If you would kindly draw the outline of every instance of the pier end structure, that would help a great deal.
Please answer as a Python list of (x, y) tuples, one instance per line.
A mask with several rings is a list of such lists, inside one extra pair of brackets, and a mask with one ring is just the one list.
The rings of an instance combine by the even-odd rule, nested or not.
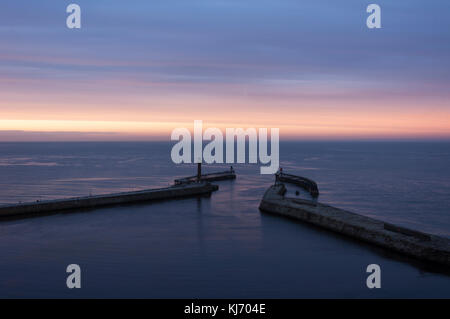
[(422, 260), (441, 264), (442, 265), (450, 266), (450, 239), (430, 234), (424, 233), (398, 226), (323, 204), (311, 201), (287, 197), (284, 196), (286, 189), (285, 184), (279, 183), (270, 187), (266, 192), (261, 202), (259, 207), (261, 211), (292, 218), (308, 223), (369, 243), (382, 247)]
[(206, 174), (202, 174), (201, 171), (201, 166), (198, 166), (198, 168), (197, 175), (177, 179), (174, 181), (175, 185), (179, 185), (196, 183), (201, 182), (210, 182), (236, 179), (236, 174), (233, 168), (231, 166), (231, 169), (226, 171), (219, 172)]
[(79, 209), (90, 209), (105, 206), (127, 204), (143, 202), (178, 199), (190, 197), (210, 195), (214, 191), (218, 190), (218, 186), (205, 182), (197, 183), (181, 185), (177, 185), (165, 188), (153, 189), (102, 195), (43, 201), (0, 206), (0, 218), (8, 218), (46, 215), (63, 211)]
[(313, 198), (317, 198), (319, 195), (319, 190), (316, 182), (308, 178), (300, 176), (289, 174), (284, 173), (281, 168), (280, 169), (275, 175), (275, 177), (276, 181), (285, 183), (289, 183), (300, 187), (308, 191)]

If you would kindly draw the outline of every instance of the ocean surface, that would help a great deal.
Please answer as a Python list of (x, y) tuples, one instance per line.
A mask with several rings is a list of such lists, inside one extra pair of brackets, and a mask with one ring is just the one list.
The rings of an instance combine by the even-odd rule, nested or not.
[[(155, 203), (112, 207), (26, 219), (0, 221), (0, 298), (17, 297), (63, 297), (222, 298), (300, 298), (329, 297), (333, 298), (450, 297), (450, 275), (447, 271), (298, 222), (262, 213), (257, 209), (263, 193), (275, 178), (259, 174), (259, 165), (234, 165), (238, 178), (234, 181), (217, 182), (220, 189), (211, 196)], [(285, 171), (314, 179), (319, 185), (321, 202), (422, 231), (450, 237), (450, 142), (283, 142), (280, 146), (281, 165)], [(163, 142), (131, 143), (0, 143), (0, 204), (100, 194), (168, 186), (175, 178), (195, 174), (195, 166), (186, 164), (174, 165), (169, 157), (172, 144)], [(66, 266), (79, 263), (82, 273), (82, 288), (69, 290), (66, 286)], [(382, 288), (371, 290), (366, 287), (366, 267), (370, 264), (380, 264)], [(227, 165), (205, 165), (204, 171), (217, 171), (227, 169)], [(292, 196), (296, 189), (290, 187), (289, 191)]]

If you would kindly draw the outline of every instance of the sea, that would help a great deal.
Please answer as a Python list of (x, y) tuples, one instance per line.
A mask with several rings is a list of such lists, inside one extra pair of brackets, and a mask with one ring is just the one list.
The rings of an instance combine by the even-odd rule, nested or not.
[[(450, 273), (448, 269), (428, 264), (303, 223), (258, 211), (258, 206), (266, 189), (275, 182), (273, 175), (260, 175), (260, 164), (234, 164), (237, 180), (216, 182), (220, 189), (209, 197), (192, 198), (152, 203), (144, 203), (62, 213), (41, 217), (0, 221), (0, 298), (332, 298), (450, 298)], [(414, 229), (450, 238), (450, 142), (444, 141), (309, 141), (301, 142), (280, 142), (280, 165), (285, 172), (307, 177), (316, 181), (320, 191), (319, 201), (360, 214)], [(174, 179), (195, 174), (197, 168), (192, 164), (174, 164), (169, 156), (173, 144), (166, 142), (35, 142), (31, 143), (0, 143), (0, 205), (164, 187), (172, 184)], [(381, 288), (369, 289), (366, 284), (367, 265), (378, 264), (381, 270)], [(81, 289), (69, 289), (66, 284), (69, 264), (78, 264), (81, 270)], [(221, 171), (230, 168), (228, 164), (203, 165), (204, 172)], [(307, 196), (303, 190), (290, 186), (288, 196)]]

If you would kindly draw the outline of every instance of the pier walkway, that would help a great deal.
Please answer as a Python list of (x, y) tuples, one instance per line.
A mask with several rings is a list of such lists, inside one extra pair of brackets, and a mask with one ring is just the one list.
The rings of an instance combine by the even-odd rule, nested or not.
[(286, 189), (284, 183), (279, 183), (270, 187), (266, 192), (261, 202), (259, 207), (261, 211), (293, 218), (308, 223), (373, 244), (407, 255), (423, 260), (450, 266), (450, 239), (430, 234), (424, 233), (398, 226), (323, 204), (307, 200), (285, 197)]
[(191, 184), (177, 185), (165, 188), (154, 189), (93, 196), (80, 197), (64, 199), (41, 201), (0, 206), (0, 218), (20, 217), (24, 217), (32, 215), (47, 215), (50, 213), (76, 209), (89, 209), (104, 206), (125, 204), (148, 201), (154, 201), (175, 199), (205, 195), (209, 195), (214, 191), (218, 190), (218, 186), (205, 182)]

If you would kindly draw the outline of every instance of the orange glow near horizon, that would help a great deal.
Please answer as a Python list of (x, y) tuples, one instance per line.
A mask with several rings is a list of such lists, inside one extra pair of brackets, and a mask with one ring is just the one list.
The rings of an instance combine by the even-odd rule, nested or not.
[[(17, 132), (38, 134), (45, 133), (48, 139), (51, 134), (66, 133), (71, 133), (75, 135), (72, 139), (77, 140), (89, 140), (93, 139), (108, 140), (169, 140), (172, 130), (179, 127), (183, 127), (193, 130), (193, 120), (199, 119), (203, 120), (204, 129), (211, 127), (217, 127), (224, 132), (226, 128), (246, 128), (253, 127), (280, 128), (280, 139), (333, 139), (372, 138), (446, 138), (450, 136), (449, 114), (444, 112), (429, 114), (419, 113), (396, 114), (392, 112), (388, 114), (382, 114), (363, 112), (357, 114), (350, 112), (340, 112), (336, 114), (330, 114), (318, 112), (311, 112), (290, 117), (285, 119), (276, 114), (246, 114), (242, 111), (240, 115), (248, 121), (236, 120), (225, 114), (209, 119), (203, 119), (199, 116), (194, 118), (186, 116), (185, 118), (179, 117), (177, 121), (166, 121), (162, 120), (146, 121), (144, 119), (131, 121), (126, 120), (120, 121), (59, 120), (34, 120), (30, 119), (12, 120), (0, 119), (0, 140), (6, 140), (1, 136), (1, 132)], [(88, 135), (93, 133), (95, 138)]]
[[(42, 92), (38, 92), (37, 83), (27, 85), (28, 89), (23, 88), (1, 92), (3, 98), (0, 102), (0, 141), (55, 140), (169, 140), (172, 130), (179, 127), (192, 129), (194, 120), (203, 120), (204, 127), (230, 128), (247, 128), (251, 127), (280, 128), (280, 139), (395, 139), (450, 138), (450, 110), (446, 99), (427, 96), (379, 95), (368, 96), (357, 90), (327, 90), (322, 94), (317, 88), (297, 89), (274, 89), (268, 86), (267, 95), (249, 94), (240, 87), (217, 85), (213, 93), (207, 92), (215, 86), (207, 84), (202, 95), (198, 87), (192, 92), (181, 91), (176, 93), (151, 92), (124, 82), (122, 86), (114, 83), (107, 82), (109, 93), (105, 93), (105, 85), (86, 84), (69, 92), (53, 88), (49, 92), (47, 83)], [(247, 86), (246, 91), (255, 92), (255, 87)], [(86, 86), (91, 86), (92, 91), (88, 90)]]

